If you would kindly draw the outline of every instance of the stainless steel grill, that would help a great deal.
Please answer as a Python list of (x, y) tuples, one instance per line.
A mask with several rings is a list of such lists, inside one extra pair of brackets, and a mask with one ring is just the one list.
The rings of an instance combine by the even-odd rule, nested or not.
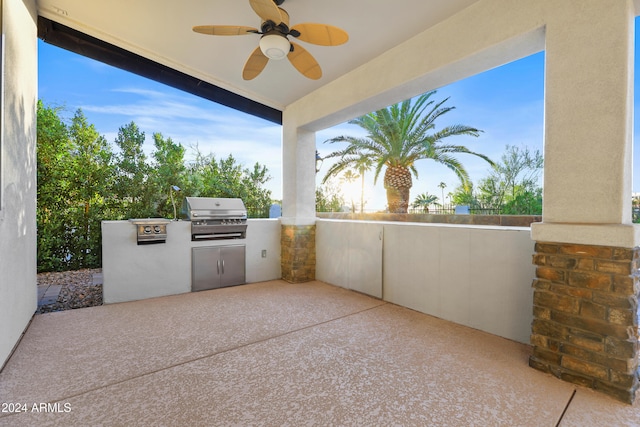
[(247, 219), (247, 211), (241, 199), (237, 198), (221, 198), (187, 197), (184, 202), (183, 210), (187, 217), (191, 222), (191, 233), (192, 241), (199, 240), (230, 239), (243, 239), (246, 237)]

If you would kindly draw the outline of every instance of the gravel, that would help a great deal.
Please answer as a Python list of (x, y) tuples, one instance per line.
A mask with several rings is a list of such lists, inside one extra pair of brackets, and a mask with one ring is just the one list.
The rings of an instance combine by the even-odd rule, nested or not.
[[(103, 289), (101, 277), (101, 269), (83, 269), (75, 271), (42, 273), (37, 275), (37, 280), (38, 286), (62, 285), (57, 301), (51, 304), (43, 305), (39, 305), (37, 314), (103, 305)], [(94, 282), (94, 276), (96, 276), (96, 280)]]

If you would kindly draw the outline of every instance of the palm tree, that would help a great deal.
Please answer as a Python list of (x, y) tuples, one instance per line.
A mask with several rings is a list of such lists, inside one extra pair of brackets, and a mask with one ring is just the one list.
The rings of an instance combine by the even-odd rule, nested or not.
[(373, 162), (370, 157), (362, 156), (356, 160), (354, 167), (358, 172), (361, 179), (360, 213), (363, 213), (364, 203), (365, 205), (364, 199), (365, 177), (365, 172), (369, 170), (372, 166)]
[(445, 200), (444, 195), (444, 190), (447, 186), (445, 182), (440, 182), (438, 186), (441, 190), (442, 194), (442, 205), (444, 209)]
[(363, 213), (364, 201), (364, 192), (365, 172), (369, 170), (373, 165), (373, 160), (367, 153), (351, 150), (347, 149), (331, 153), (322, 158), (324, 159), (337, 157), (338, 161), (331, 166), (325, 175), (321, 184), (325, 184), (331, 176), (336, 176), (350, 168), (354, 168), (359, 174), (361, 182), (360, 212)]
[(339, 166), (330, 168), (325, 179), (352, 164), (358, 158), (365, 157), (371, 160), (375, 166), (374, 184), (385, 166), (384, 185), (387, 192), (388, 210), (393, 213), (407, 213), (412, 182), (412, 173), (417, 179), (416, 160), (431, 159), (451, 169), (464, 184), (469, 181), (468, 172), (452, 154), (464, 153), (475, 155), (493, 164), (488, 157), (471, 151), (465, 146), (441, 143), (445, 138), (461, 135), (478, 136), (481, 131), (475, 128), (464, 125), (452, 125), (435, 132), (435, 120), (456, 107), (442, 107), (448, 98), (436, 103), (430, 99), (436, 92), (432, 91), (415, 98), (415, 102), (407, 100), (350, 121), (366, 130), (369, 134), (364, 138), (341, 136), (324, 141), (329, 143), (344, 142), (350, 144), (344, 149), (329, 156), (340, 157)]
[(428, 192), (424, 192), (426, 193), (419, 194), (413, 202), (412, 207), (416, 209), (421, 209), (425, 212), (429, 212), (428, 206), (432, 204), (438, 200), (437, 196), (429, 194)]
[[(358, 173), (357, 175), (353, 170), (347, 170), (343, 175), (341, 179), (343, 181), (347, 183), (348, 184), (355, 182), (359, 177)], [(351, 212), (355, 214), (355, 203), (353, 199), (353, 197), (351, 197)]]

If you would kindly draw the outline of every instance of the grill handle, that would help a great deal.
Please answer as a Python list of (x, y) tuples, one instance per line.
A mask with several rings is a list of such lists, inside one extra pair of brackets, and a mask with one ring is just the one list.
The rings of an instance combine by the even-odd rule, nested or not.
[(229, 238), (244, 238), (243, 233), (230, 233), (219, 233), (197, 234), (192, 234), (192, 241), (201, 240), (209, 240)]
[(220, 260), (217, 260), (217, 272), (219, 276), (220, 273)]
[(222, 260), (222, 275), (224, 275), (224, 260)]

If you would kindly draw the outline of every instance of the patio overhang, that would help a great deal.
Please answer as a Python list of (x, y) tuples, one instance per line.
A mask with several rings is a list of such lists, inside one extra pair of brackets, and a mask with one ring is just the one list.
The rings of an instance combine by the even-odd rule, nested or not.
[[(313, 279), (313, 265), (303, 272), (294, 271), (301, 260), (315, 256), (315, 133), (321, 129), (545, 48), (545, 156), (543, 222), (533, 227), (532, 236), (537, 241), (534, 309), (532, 366), (563, 378), (607, 392), (622, 400), (632, 401), (639, 386), (638, 373), (638, 250), (640, 235), (631, 221), (634, 21), (638, 0), (541, 0), (518, 2), (500, 0), (410, 1), (410, 8), (394, 10), (405, 18), (389, 20), (387, 8), (378, 9), (378, 17), (389, 24), (383, 38), (394, 41), (355, 63), (349, 59), (380, 35), (358, 20), (363, 13), (334, 13), (337, 7), (370, 7), (365, 0), (350, 2), (329, 0), (312, 15), (345, 20), (341, 25), (354, 25), (352, 49), (321, 61), (328, 67), (326, 80), (315, 82), (296, 80), (279, 65), (261, 82), (241, 82), (236, 68), (213, 71), (203, 66), (214, 62), (200, 57), (203, 50), (189, 30), (195, 18), (169, 13), (162, 7), (147, 7), (139, 21), (152, 25), (146, 33), (127, 20), (134, 15), (100, 16), (122, 13), (110, 2), (27, 0), (3, 0), (4, 46), (2, 156), (0, 199), (0, 235), (9, 237), (0, 241), (0, 323), (9, 330), (0, 337), (0, 360), (5, 360), (29, 320), (35, 306), (35, 268), (36, 128), (35, 109), (37, 94), (37, 16), (57, 19), (96, 38), (96, 49), (108, 42), (194, 78), (186, 85), (195, 90), (199, 81), (209, 81), (206, 91), (232, 105), (247, 98), (259, 104), (283, 112), (283, 235), (292, 234), (287, 242), (290, 279)], [(179, 21), (174, 33), (188, 33), (188, 43), (172, 42), (141, 45), (150, 33), (165, 36), (172, 24), (157, 30), (159, 18)], [(406, 25), (417, 16), (414, 32), (397, 39), (391, 24)], [(235, 4), (228, 9), (244, 20), (243, 14)], [(133, 8), (133, 3), (121, 1), (122, 9)], [(163, 67), (146, 72), (162, 76)], [(249, 51), (251, 40), (238, 41)], [(201, 8), (220, 2), (201, 1)], [(174, 57), (163, 56), (166, 45)], [(233, 47), (225, 47), (225, 55), (232, 55)], [(435, 3), (442, 9), (427, 9)]]
[(167, 85), (237, 110), (282, 125), (282, 112), (272, 107), (267, 106), (205, 81), (174, 69), (142, 56), (39, 15), (38, 20), (38, 37), (45, 42), (112, 66)]

